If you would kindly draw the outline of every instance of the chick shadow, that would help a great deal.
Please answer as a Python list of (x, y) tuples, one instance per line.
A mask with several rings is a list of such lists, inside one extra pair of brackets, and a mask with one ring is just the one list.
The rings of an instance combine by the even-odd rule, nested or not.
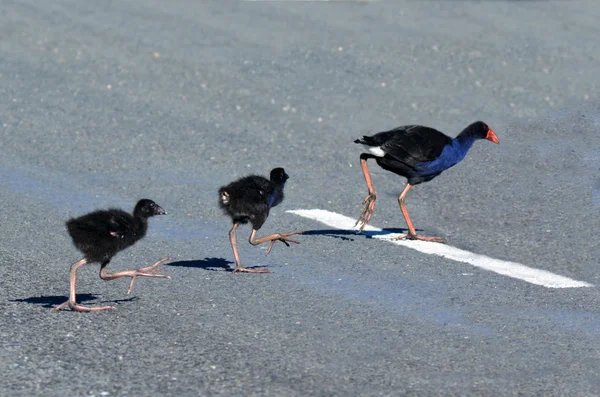
[[(41, 296), (37, 297), (31, 297), (27, 298), (10, 300), (10, 302), (25, 303), (40, 305), (45, 308), (52, 308), (63, 303), (68, 300), (69, 296)], [(139, 297), (130, 297), (130, 298), (110, 300), (104, 300), (97, 302), (100, 303), (119, 304), (136, 301)], [(91, 294), (77, 294), (77, 303), (82, 303), (99, 299), (96, 295)]]
[[(9, 300), (11, 302), (23, 303), (27, 303), (37, 305), (41, 305), (45, 308), (51, 308), (61, 304), (68, 300), (68, 296), (61, 295), (59, 296), (42, 296), (25, 298), (21, 299), (17, 299)], [(77, 302), (80, 303), (96, 300), (97, 296), (90, 294), (77, 294)]]
[(233, 272), (234, 269), (230, 265), (235, 263), (222, 258), (218, 258), (214, 257), (210, 258), (208, 257), (201, 260), (178, 261), (165, 264), (165, 266), (185, 267), (190, 268), (197, 268), (206, 270), (211, 271), (222, 271)]

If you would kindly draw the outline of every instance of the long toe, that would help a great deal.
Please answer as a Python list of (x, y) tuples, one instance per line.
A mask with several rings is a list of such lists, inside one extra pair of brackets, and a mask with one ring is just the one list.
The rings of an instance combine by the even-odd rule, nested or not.
[(134, 277), (140, 276), (145, 277), (159, 278), (163, 278), (170, 279), (171, 277), (167, 275), (161, 274), (157, 274), (150, 272), (144, 272), (136, 271), (136, 275)]
[(127, 294), (131, 294), (137, 276), (147, 277), (158, 278), (163, 278), (170, 279), (171, 277), (167, 275), (161, 274), (155, 274), (159, 270), (158, 268), (161, 264), (171, 259), (172, 258), (166, 257), (156, 262), (152, 265), (147, 267), (135, 269), (135, 273), (131, 278), (130, 285)]
[(434, 237), (418, 236), (417, 234), (416, 239), (418, 240), (425, 241), (442, 243), (446, 243), (447, 242), (446, 239), (439, 237)]
[(361, 213), (354, 226), (359, 226), (359, 230), (361, 233), (364, 228), (369, 222), (374, 210), (376, 200), (376, 196), (369, 195), (363, 202), (364, 207)]
[(369, 208), (366, 208), (362, 213), (356, 222), (354, 226), (359, 226), (359, 232), (362, 232), (369, 222), (371, 217), (373, 213), (373, 210)]
[[(294, 235), (299, 235), (305, 233), (302, 231), (293, 231), (295, 232), (284, 233), (280, 233), (280, 237), (281, 236), (284, 238)], [(295, 241), (287, 239), (289, 241), (295, 242)]]
[(433, 242), (444, 243), (447, 241), (443, 238), (439, 237), (433, 237), (417, 235), (410, 235), (409, 233), (408, 238), (414, 240), (426, 241)]
[[(127, 294), (130, 295), (132, 291), (136, 278), (136, 277), (140, 276), (145, 277), (160, 278), (171, 279), (171, 277), (167, 275), (157, 274), (152, 273), (152, 271), (150, 272), (142, 272), (138, 269), (135, 274), (131, 278), (130, 285)], [(157, 270), (152, 270), (155, 271)]]
[(417, 235), (407, 233), (393, 238), (393, 240), (403, 240), (405, 239), (416, 240), (434, 242), (442, 243), (446, 243), (446, 239), (439, 237), (432, 237)]
[(52, 312), (58, 311), (68, 306), (69, 305), (69, 301), (65, 301), (65, 302), (50, 309), (51, 313)]
[[(294, 243), (296, 244), (300, 244), (300, 242), (296, 240), (290, 239), (289, 236), (297, 234), (299, 234), (302, 232), (294, 232), (290, 233), (280, 234), (281, 237), (278, 240), (285, 243), (288, 242)], [(285, 244), (288, 245), (289, 247), (289, 244)]]
[(96, 311), (111, 310), (117, 309), (113, 306), (108, 306), (88, 307), (76, 304), (73, 305), (69, 305), (70, 307), (73, 311), (84, 312)]
[[(265, 255), (269, 255), (275, 242), (280, 241), (284, 243), (285, 245), (289, 247), (290, 246), (289, 242), (290, 243), (300, 244), (300, 242), (283, 236), (286, 236), (290, 234), (282, 234), (281, 237), (275, 240), (271, 240), (271, 241)], [(292, 234), (301, 234), (299, 233), (289, 233)]]
[(90, 311), (97, 311), (112, 310), (116, 310), (116, 307), (112, 306), (99, 306), (101, 307), (96, 307), (86, 308)]
[(232, 272), (237, 273), (241, 272), (248, 273), (270, 273), (272, 272), (268, 269), (264, 268), (250, 268), (240, 267), (242, 268), (237, 268)]
[(72, 303), (68, 301), (64, 303), (51, 309), (51, 311), (57, 311), (67, 307), (74, 311), (81, 312), (99, 311), (106, 310), (112, 310), (117, 309), (113, 306), (109, 306), (89, 307), (83, 306), (76, 303)]
[(285, 243), (289, 246), (290, 245), (286, 243), (288, 242), (298, 244), (300, 244), (300, 242), (296, 240), (290, 239), (289, 236), (297, 235), (299, 234), (303, 234), (303, 232), (299, 231), (295, 232), (293, 232), (280, 234), (281, 238), (279, 240)]
[(159, 269), (156, 269), (163, 263), (172, 259), (170, 257), (166, 257), (164, 258), (163, 258), (151, 265), (143, 268), (136, 269), (137, 272), (146, 274), (151, 274)]

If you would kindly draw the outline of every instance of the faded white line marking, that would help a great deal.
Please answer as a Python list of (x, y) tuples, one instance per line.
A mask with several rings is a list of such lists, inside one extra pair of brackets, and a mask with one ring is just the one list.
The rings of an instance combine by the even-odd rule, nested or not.
[[(575, 280), (543, 270), (533, 268), (514, 262), (500, 260), (463, 250), (444, 244), (423, 241), (391, 240), (399, 234), (390, 233), (380, 234), (384, 230), (368, 225), (364, 229), (363, 233), (389, 242), (425, 253), (444, 257), (456, 261), (466, 263), (499, 274), (549, 288), (569, 288), (594, 287), (589, 283)], [(344, 230), (354, 230), (355, 219), (330, 211), (318, 209), (310, 210), (291, 210), (287, 212), (318, 221), (333, 228)]]

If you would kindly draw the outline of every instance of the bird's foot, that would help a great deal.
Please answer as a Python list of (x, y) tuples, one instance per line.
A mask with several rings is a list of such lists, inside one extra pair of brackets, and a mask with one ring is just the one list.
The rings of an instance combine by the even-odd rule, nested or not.
[(300, 244), (300, 242), (289, 238), (289, 236), (295, 235), (304, 233), (301, 231), (297, 231), (295, 232), (285, 233), (281, 233), (277, 234), (278, 237), (270, 241), (269, 247), (268, 248), (266, 252), (266, 256), (267, 255), (271, 252), (273, 245), (276, 241), (280, 241), (284, 243), (285, 245), (289, 247), (291, 243)]
[(240, 272), (249, 273), (270, 273), (272, 272), (268, 269), (264, 268), (247, 268), (243, 267), (239, 266), (241, 267), (236, 267), (236, 269), (232, 272), (235, 273), (242, 273)]
[(363, 200), (362, 205), (364, 205), (363, 209), (361, 214), (355, 223), (354, 227), (360, 224), (359, 228), (359, 232), (362, 232), (364, 228), (368, 223), (374, 211), (375, 204), (376, 200), (376, 193), (369, 193), (369, 195)]
[(71, 310), (79, 312), (99, 311), (108, 310), (112, 310), (117, 309), (113, 306), (109, 306), (89, 307), (83, 306), (76, 303), (76, 302), (67, 301), (51, 309), (51, 311), (58, 311), (68, 306)]
[(164, 278), (170, 278), (169, 276), (163, 275), (158, 275), (154, 273), (158, 270), (158, 266), (167, 261), (171, 260), (171, 258), (170, 257), (166, 257), (162, 259), (149, 266), (142, 268), (140, 268), (136, 269), (136, 273), (140, 273), (136, 275), (143, 276), (155, 277)]
[(401, 240), (405, 239), (416, 240), (427, 241), (431, 242), (446, 243), (446, 239), (439, 237), (430, 237), (422, 236), (415, 234), (407, 233), (393, 238), (393, 240)]
[(161, 264), (172, 259), (170, 257), (166, 257), (151, 265), (143, 268), (139, 268), (134, 271), (135, 272), (133, 276), (131, 276), (130, 287), (129, 285), (128, 295), (131, 294), (135, 280), (137, 276), (149, 277), (170, 279), (171, 277), (167, 275), (159, 274), (155, 274), (159, 270), (158, 268)]

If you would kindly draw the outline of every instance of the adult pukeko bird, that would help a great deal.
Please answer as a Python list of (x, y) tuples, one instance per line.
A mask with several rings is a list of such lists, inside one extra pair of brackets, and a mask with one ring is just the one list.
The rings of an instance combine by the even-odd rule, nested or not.
[(271, 271), (263, 268), (246, 268), (242, 266), (237, 248), (236, 229), (241, 224), (252, 223), (252, 232), (248, 242), (253, 245), (258, 245), (266, 242), (270, 242), (267, 254), (271, 251), (273, 244), (278, 240), (289, 246), (289, 242), (300, 243), (288, 237), (303, 232), (277, 233), (260, 238), (256, 238), (256, 234), (268, 217), (270, 209), (284, 201), (284, 185), (289, 177), (282, 168), (274, 168), (270, 173), (270, 179), (255, 175), (246, 176), (219, 189), (219, 205), (233, 221), (233, 226), (229, 233), (230, 242), (232, 247), (236, 263), (234, 272), (267, 273)]
[(131, 277), (128, 294), (131, 293), (136, 276), (167, 278), (171, 277), (160, 274), (155, 274), (159, 265), (171, 258), (164, 258), (147, 267), (113, 273), (107, 272), (106, 267), (115, 254), (134, 244), (145, 236), (148, 225), (148, 218), (157, 215), (163, 215), (167, 212), (153, 201), (148, 199), (142, 199), (136, 205), (132, 215), (119, 209), (98, 210), (66, 222), (66, 226), (75, 246), (84, 254), (83, 258), (72, 265), (69, 273), (70, 283), (69, 299), (64, 303), (53, 308), (52, 311), (57, 311), (67, 306), (76, 311), (93, 311), (114, 309), (114, 306), (90, 307), (81, 306), (76, 303), (76, 280), (78, 268), (88, 263), (98, 262), (101, 264), (100, 277), (104, 280), (111, 280), (123, 277)]
[(402, 126), (389, 131), (381, 132), (371, 136), (365, 136), (354, 141), (365, 146), (369, 153), (362, 153), (360, 157), (362, 170), (367, 184), (369, 194), (363, 202), (364, 206), (363, 210), (355, 225), (360, 224), (360, 232), (367, 225), (374, 211), (376, 195), (367, 166), (367, 159), (374, 158), (379, 166), (386, 170), (407, 178), (407, 184), (399, 196), (398, 201), (408, 227), (408, 233), (397, 238), (401, 240), (405, 238), (439, 242), (446, 241), (439, 237), (426, 237), (417, 235), (404, 203), (405, 197), (412, 186), (431, 180), (447, 169), (457, 164), (464, 158), (474, 142), (479, 139), (486, 139), (495, 143), (499, 143), (498, 137), (489, 126), (480, 120), (468, 126), (455, 138), (451, 138), (432, 128), (416, 125)]

